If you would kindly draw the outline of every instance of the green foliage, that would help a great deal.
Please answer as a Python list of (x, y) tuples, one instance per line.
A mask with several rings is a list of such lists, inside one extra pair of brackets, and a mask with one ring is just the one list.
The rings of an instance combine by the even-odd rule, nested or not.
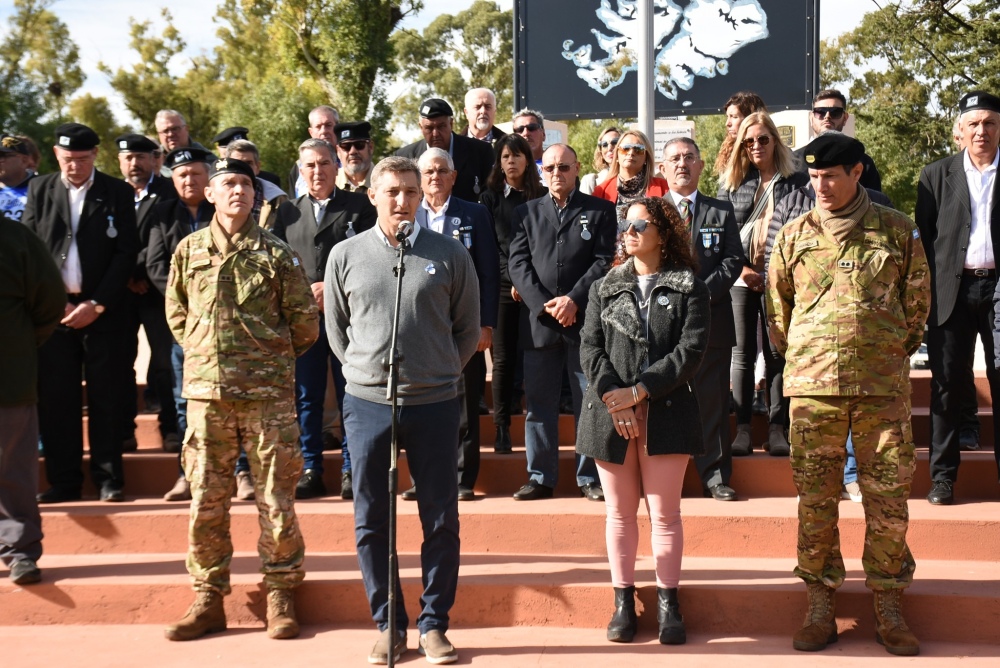
[(718, 191), (719, 177), (713, 170), (714, 163), (726, 134), (725, 121), (725, 115), (696, 116), (692, 119), (695, 123), (695, 140), (700, 150), (701, 156), (705, 163), (699, 182), (699, 190), (704, 194), (715, 197)]
[(594, 154), (600, 134), (607, 128), (616, 127), (621, 130), (627, 129), (635, 119), (618, 118), (589, 120), (585, 119), (567, 121), (568, 131), (568, 143), (576, 151), (581, 165), (580, 176), (595, 172), (593, 165)]
[(513, 111), (513, 86), (512, 47), (513, 10), (501, 11), (498, 4), (490, 0), (476, 0), (469, 8), (454, 15), (441, 14), (421, 34), (413, 31), (400, 31), (392, 35), (398, 71), (411, 87), (396, 103), (396, 120), (411, 128), (417, 124), (419, 103), (429, 97), (439, 97), (449, 101), (456, 113), (456, 131), (465, 125), (463, 110), (465, 93), (472, 88), (483, 87), (492, 89), (497, 97), (497, 116), (499, 121), (507, 120), (508, 110)]
[(107, 99), (103, 97), (95, 97), (89, 94), (85, 94), (71, 101), (69, 109), (69, 117), (75, 122), (85, 124), (96, 132), (101, 139), (101, 143), (96, 162), (97, 169), (113, 176), (120, 176), (120, 170), (117, 156), (118, 148), (114, 141), (116, 137), (131, 131), (131, 127), (118, 125)]

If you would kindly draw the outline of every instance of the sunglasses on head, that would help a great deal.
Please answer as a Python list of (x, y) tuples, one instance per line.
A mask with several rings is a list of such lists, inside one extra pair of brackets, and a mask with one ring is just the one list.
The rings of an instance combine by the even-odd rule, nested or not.
[(569, 172), (573, 165), (559, 163), (561, 164), (554, 165), (544, 165), (542, 168), (544, 171), (551, 174), (557, 169), (560, 172), (564, 173)]
[(614, 147), (619, 143), (619, 138), (615, 138), (610, 140), (605, 140), (598, 143), (598, 147), (603, 150), (609, 147)]
[(641, 219), (627, 219), (618, 221), (618, 231), (622, 234), (626, 233), (631, 226), (637, 234), (642, 234), (646, 229), (648, 225), (652, 225), (654, 227), (659, 227), (657, 224), (647, 220)]
[(525, 125), (513, 128), (513, 132), (516, 134), (520, 134), (526, 130), (530, 132), (534, 132), (540, 130), (542, 126), (538, 123), (530, 123)]
[(756, 138), (747, 138), (743, 141), (743, 145), (748, 149), (752, 149), (755, 143), (761, 146), (767, 146), (770, 142), (770, 135), (762, 135)]
[(828, 116), (833, 119), (839, 119), (844, 116), (845, 110), (843, 107), (817, 107), (812, 109), (812, 113), (818, 120)]
[(620, 153), (626, 153), (645, 152), (645, 146), (641, 144), (622, 144), (617, 147)]
[(353, 141), (347, 141), (341, 142), (337, 145), (346, 152), (350, 152), (352, 149), (356, 149), (359, 151), (363, 151), (367, 146), (368, 140), (357, 140)]

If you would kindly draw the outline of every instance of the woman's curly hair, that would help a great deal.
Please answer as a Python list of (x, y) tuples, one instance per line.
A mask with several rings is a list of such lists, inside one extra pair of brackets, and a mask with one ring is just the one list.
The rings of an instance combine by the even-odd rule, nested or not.
[[(698, 261), (691, 249), (690, 233), (673, 203), (661, 197), (647, 196), (637, 200), (628, 207), (640, 205), (645, 207), (656, 227), (661, 243), (661, 261), (660, 268), (673, 267), (683, 267), (697, 272), (699, 267)], [(616, 242), (616, 258), (614, 263), (616, 266), (624, 262), (628, 256), (625, 251), (623, 233), (619, 233)]]

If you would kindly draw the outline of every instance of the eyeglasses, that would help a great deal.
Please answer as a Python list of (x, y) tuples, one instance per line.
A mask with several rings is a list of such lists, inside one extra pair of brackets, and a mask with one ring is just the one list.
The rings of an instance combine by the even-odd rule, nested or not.
[(645, 146), (641, 144), (625, 144), (618, 146), (619, 153), (627, 154), (639, 152), (645, 152)]
[(557, 168), (560, 173), (565, 173), (571, 170), (572, 165), (560, 163), (556, 165), (545, 165), (542, 167), (543, 171), (552, 174)]
[(687, 163), (692, 163), (698, 160), (698, 156), (692, 153), (687, 153), (683, 154), (677, 154), (673, 155), (664, 161), (668, 163), (674, 164), (682, 162)]
[(642, 219), (628, 220), (620, 220), (617, 225), (619, 233), (625, 234), (631, 226), (637, 234), (642, 234), (646, 229), (648, 225), (659, 228), (659, 225), (651, 221)]
[(812, 109), (813, 115), (818, 119), (822, 119), (827, 116), (835, 120), (839, 119), (844, 116), (845, 110), (843, 107), (817, 107)]
[(762, 135), (756, 138), (747, 138), (743, 141), (743, 145), (748, 149), (752, 149), (755, 143), (763, 147), (769, 145), (771, 139), (769, 135)]
[(526, 130), (530, 132), (534, 132), (539, 130), (543, 127), (538, 123), (530, 123), (525, 125), (513, 128), (513, 132), (516, 134), (521, 134)]
[(598, 147), (603, 150), (609, 147), (614, 147), (619, 143), (619, 138), (614, 138), (614, 139), (602, 141), (598, 143)]
[(368, 144), (368, 140), (356, 140), (354, 141), (347, 141), (341, 142), (337, 145), (345, 152), (350, 152), (353, 148), (359, 151), (364, 151)]

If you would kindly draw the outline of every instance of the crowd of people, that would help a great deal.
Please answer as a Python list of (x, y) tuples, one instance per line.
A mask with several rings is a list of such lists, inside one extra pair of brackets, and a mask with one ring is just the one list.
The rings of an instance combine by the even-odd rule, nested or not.
[[(577, 424), (575, 482), (583, 498), (606, 503), (608, 551), (615, 609), (606, 637), (620, 643), (634, 638), (638, 504), (645, 497), (651, 518), (660, 643), (681, 644), (687, 639), (678, 596), (683, 540), (680, 500), (686, 463), (692, 457), (706, 497), (733, 502), (732, 460), (761, 446), (773, 456), (789, 457), (799, 500), (798, 576), (807, 584), (808, 612), (792, 646), (813, 652), (836, 640), (834, 593), (845, 577), (835, 519), (840, 498), (863, 502), (867, 523), (863, 566), (875, 599), (878, 639), (891, 654), (917, 654), (920, 645), (902, 617), (901, 593), (912, 580), (914, 561), (906, 545), (907, 506), (915, 463), (910, 417), (909, 357), (927, 336), (932, 374), (931, 504), (951, 504), (962, 448), (979, 447), (962, 435), (975, 404), (972, 356), (977, 332), (1000, 360), (1000, 327), (995, 322), (999, 98), (982, 90), (962, 96), (957, 124), (958, 153), (926, 167), (919, 181), (915, 224), (881, 194), (881, 176), (860, 142), (842, 133), (849, 116), (845, 97), (835, 89), (818, 92), (810, 115), (815, 139), (795, 153), (783, 143), (762, 99), (749, 91), (726, 101), (727, 135), (714, 162), (718, 192), (699, 191), (705, 160), (693, 138), (670, 138), (659, 154), (639, 129), (604, 128), (593, 151), (593, 173), (580, 178), (580, 158), (569, 144), (545, 145), (544, 114), (528, 108), (514, 113), (510, 135), (495, 126), (496, 97), (482, 87), (467, 93), (461, 130), (448, 101), (429, 98), (419, 106), (420, 139), (378, 162), (369, 122), (344, 119), (329, 105), (314, 108), (284, 191), (279, 176), (264, 170), (247, 128), (229, 127), (214, 137), (215, 152), (194, 141), (180, 112), (162, 109), (154, 119), (157, 138), (128, 133), (116, 139), (122, 178), (95, 170), (99, 136), (84, 124), (66, 123), (54, 132), (58, 173), (37, 175), (38, 150), (28, 137), (0, 137), (0, 246), (6, 347), (0, 353), (0, 553), (18, 585), (40, 581), (41, 535), (39, 505), (80, 500), (83, 487), (83, 407), (87, 409), (90, 477), (105, 503), (125, 500), (123, 453), (135, 448), (137, 333), (142, 326), (150, 346), (147, 404), (156, 406), (164, 451), (179, 453), (179, 476), (165, 500), (192, 502), (187, 565), (197, 597), (185, 616), (165, 631), (171, 640), (188, 640), (227, 628), (222, 599), (229, 591), (231, 497), (257, 500), (269, 637), (298, 636), (293, 592), (302, 580), (304, 548), (293, 501), (327, 495), (324, 453), (330, 446), (329, 396), (335, 395), (343, 453), (340, 495), (353, 500), (359, 565), (379, 637), (368, 661), (383, 664), (405, 652), (407, 619), (401, 588), (395, 593), (397, 636), (389, 634), (388, 453), (395, 423), (413, 482), (401, 495), (418, 503), (423, 532), (419, 650), (433, 663), (453, 663), (458, 653), (445, 636), (457, 589), (460, 546), (457, 502), (473, 499), (480, 466), (479, 417), (490, 353), (496, 454), (511, 454), (510, 417), (525, 408), (526, 483), (513, 495), (518, 502), (551, 498), (559, 481), (559, 413), (571, 411)], [(755, 445), (751, 429), (758, 357), (763, 357), (767, 441)], [(397, 360), (388, 360), (397, 269), (403, 272)], [(399, 365), (398, 414), (394, 417), (386, 391), (391, 363)], [(37, 454), (40, 441), (49, 486), (39, 493)], [(988, 363), (991, 393), (1000, 378)]]

